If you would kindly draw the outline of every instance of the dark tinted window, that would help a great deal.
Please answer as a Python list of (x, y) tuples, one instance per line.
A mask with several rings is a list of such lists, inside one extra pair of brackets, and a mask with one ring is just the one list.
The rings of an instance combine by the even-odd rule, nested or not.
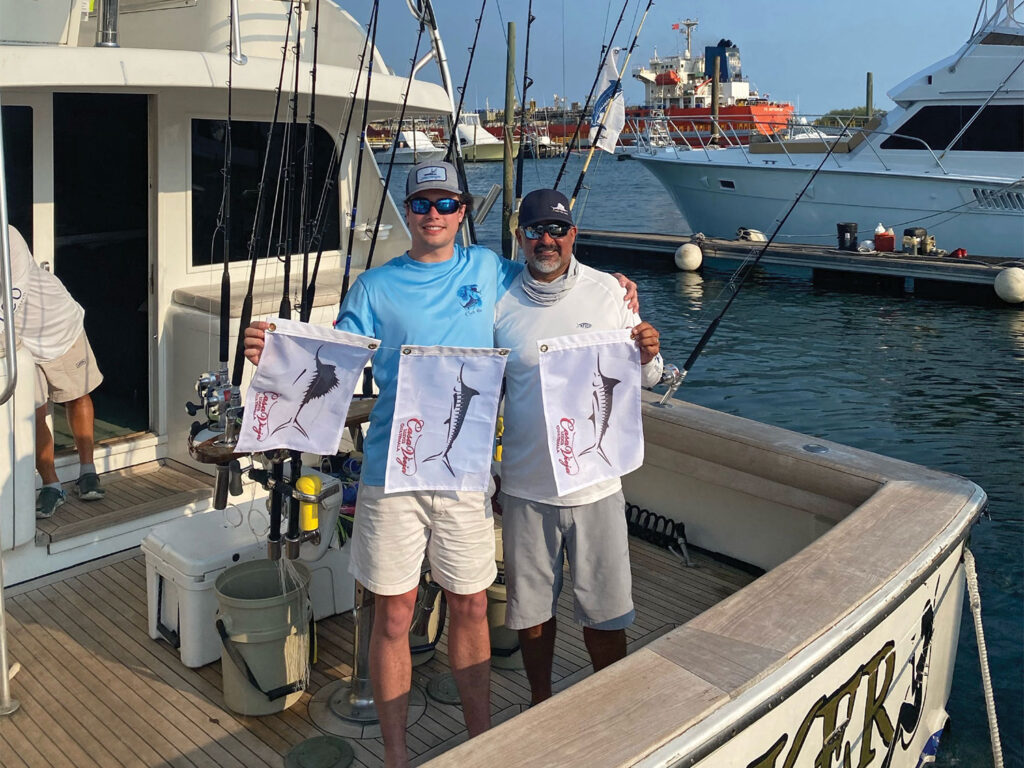
[[(221, 262), (223, 258), (223, 241), (221, 237), (214, 238), (223, 190), (224, 144), (225, 121), (193, 119), (192, 124), (192, 265), (198, 266)], [(271, 130), (270, 123), (232, 121), (231, 207), (231, 261), (246, 260), (257, 209), (258, 187)], [(259, 256), (267, 253), (268, 234), (275, 194), (285, 126), (279, 124), (273, 131), (267, 181), (262, 204), (263, 227), (260, 233)], [(315, 127), (313, 144), (314, 154), (309, 219), (314, 217), (322, 195), (326, 175), (335, 146), (330, 136), (321, 127)], [(291, 212), (292, 253), (300, 253), (299, 233), (301, 186), (306, 126), (298, 125), (296, 134), (289, 139), (287, 154), (293, 161), (298, 177), (294, 185)], [(323, 248), (329, 250), (339, 248), (337, 183), (332, 186), (325, 205)], [(271, 255), (276, 254), (276, 243), (284, 239), (279, 226), (274, 226)], [(315, 243), (310, 250), (316, 252)]]
[(32, 130), (32, 109), (26, 106), (2, 106), (3, 149), (9, 223), (17, 229), (31, 246), (33, 241), (32, 220), (32, 153), (33, 149)]
[[(944, 150), (976, 112), (978, 106), (962, 105), (942, 105), (925, 107), (916, 113), (894, 132), (902, 136), (890, 136), (881, 145), (883, 149), (926, 149), (921, 143), (904, 137), (913, 137), (923, 140), (933, 150)], [(963, 151), (1016, 152), (1024, 151), (1024, 109), (1019, 105), (988, 105), (951, 149)]]

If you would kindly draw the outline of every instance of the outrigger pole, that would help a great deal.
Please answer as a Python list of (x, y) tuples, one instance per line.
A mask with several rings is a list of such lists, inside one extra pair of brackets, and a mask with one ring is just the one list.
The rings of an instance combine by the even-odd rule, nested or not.
[(772, 244), (781, 229), (816, 177), (832, 154), (837, 141), (829, 143), (827, 152), (775, 227), (771, 235), (751, 262), (741, 266), (737, 272), (739, 279), (729, 281), (733, 292), (721, 310), (708, 326), (684, 364), (682, 369), (675, 372), (667, 391), (657, 405), (665, 406), (681, 385), (705, 347), (756, 265)]
[(557, 190), (566, 169), (568, 160), (579, 139), (583, 123), (586, 118), (586, 111), (590, 104), (603, 70), (606, 54), (611, 45), (622, 22), (627, 8), (631, 0), (625, 0), (618, 19), (612, 32), (607, 45), (602, 45), (598, 67), (591, 87), (575, 128), (574, 133), (564, 154), (561, 165), (552, 188)]
[[(474, 58), (487, 0), (482, 0), (480, 11), (475, 21), (476, 26), (473, 41), (469, 51), (469, 56), (462, 86), (458, 88), (460, 96), (458, 105), (454, 115), (455, 122), (450, 134), (446, 157), (451, 158), (455, 156), (458, 143), (457, 129), (458, 121), (461, 117), (469, 78)], [(459, 172), (464, 173), (464, 170)]]
[[(577, 180), (575, 187), (570, 198), (570, 209), (572, 209), (580, 191), (590, 163), (605, 126), (606, 121), (612, 107), (615, 96), (621, 89), (621, 74), (619, 74), (618, 80), (612, 84), (612, 96), (607, 100), (605, 108), (601, 116), (594, 139), (591, 143), (584, 165)], [(639, 35), (649, 12), (655, 0), (648, 0), (646, 7), (626, 56), (620, 69), (620, 73), (627, 70), (629, 60), (638, 42)]]
[[(366, 263), (366, 269), (371, 268), (373, 256), (379, 233), (381, 219), (387, 199), (394, 162), (397, 152), (398, 142), (393, 140), (392, 143), (390, 160), (384, 181), (376, 216), (374, 228), (370, 242)], [(398, 124), (400, 129), (405, 115), (412, 82), (417, 68), (417, 60), (423, 33), (425, 29), (425, 24), (421, 18), (418, 25), (419, 29), (412, 59), (412, 64), (406, 86), (399, 115)]]
[(356, 161), (355, 187), (352, 193), (352, 206), (346, 252), (345, 265), (341, 289), (340, 302), (344, 301), (349, 288), (353, 247), (357, 215), (357, 207), (361, 181), (362, 163), (363, 154), (366, 144), (366, 135), (369, 116), (369, 99), (373, 67), (373, 54), (378, 24), (379, 8), (379, 3), (375, 2), (372, 10), (369, 33), (370, 37), (366, 84), (363, 103), (362, 127)]

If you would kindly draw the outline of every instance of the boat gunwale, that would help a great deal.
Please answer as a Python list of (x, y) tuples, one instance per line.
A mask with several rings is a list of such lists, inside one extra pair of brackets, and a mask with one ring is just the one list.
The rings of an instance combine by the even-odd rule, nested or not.
[[(849, 477), (878, 483), (878, 487), (842, 521), (756, 581), (616, 665), (623, 676), (641, 681), (668, 665), (707, 686), (681, 696), (693, 699), (693, 708), (671, 733), (655, 734), (651, 744), (638, 748), (626, 764), (645, 766), (691, 765), (708, 755), (776, 705), (780, 697), (802, 687), (850, 649), (901, 605), (902, 599), (926, 581), (964, 542), (987, 500), (983, 490), (967, 479), (847, 446), (821, 441), (825, 445), (844, 449), (844, 461), (801, 450), (808, 436), (674, 400), (677, 410), (658, 410), (651, 405), (656, 396), (644, 393), (644, 415), (772, 451), (780, 462), (798, 461), (833, 469)], [(793, 571), (804, 568), (804, 562), (823, 560), (846, 535), (846, 529), (888, 508), (893, 494), (916, 491), (943, 495), (927, 505), (910, 505), (903, 523), (912, 536), (913, 548), (892, 571), (870, 579), (872, 587), (841, 607), (839, 614), (814, 623), (784, 649), (772, 648), (762, 638), (739, 631), (716, 631), (716, 627), (736, 627), (735, 612), (743, 610), (747, 624), (776, 612), (787, 591), (778, 587), (792, 581)], [(621, 694), (608, 674), (597, 674), (562, 694), (431, 761), (428, 765), (489, 765), (505, 743), (516, 742), (520, 762), (529, 760), (528, 744), (548, 746), (546, 754), (560, 765), (590, 765), (596, 754), (610, 758), (617, 750), (589, 729), (585, 752), (575, 751), (567, 740), (561, 739), (562, 752), (551, 752), (552, 741), (545, 737), (561, 724), (579, 717), (581, 697), (587, 701), (610, 700)], [(741, 683), (726, 690), (713, 682), (717, 675), (692, 663), (688, 666), (659, 653), (658, 649), (694, 628), (732, 642), (755, 645), (776, 657)], [(645, 708), (653, 725), (655, 710), (665, 709), (664, 702), (645, 700), (618, 709), (632, 722), (645, 722)], [(614, 733), (620, 723), (606, 719), (602, 733)], [(750, 601), (751, 593), (769, 594), (769, 599)], [(876, 544), (896, 546), (887, 536)], [(885, 530), (872, 529), (881, 540)], [(918, 515), (918, 526), (909, 514)]]

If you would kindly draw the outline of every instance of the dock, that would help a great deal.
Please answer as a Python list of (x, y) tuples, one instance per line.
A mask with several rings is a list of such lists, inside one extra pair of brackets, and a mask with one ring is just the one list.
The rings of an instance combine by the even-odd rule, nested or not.
[[(1004, 303), (997, 297), (994, 285), (997, 275), (1008, 267), (1024, 267), (1024, 261), (972, 256), (962, 258), (928, 255), (916, 256), (902, 253), (856, 252), (803, 244), (773, 243), (758, 263), (760, 267), (793, 275), (795, 271), (827, 287), (877, 290), (884, 293), (909, 294), (932, 298), (950, 298), (972, 303)], [(611, 262), (621, 265), (676, 270), (675, 253), (681, 245), (692, 242), (700, 247), (703, 255), (703, 264), (714, 269), (734, 271), (745, 261), (754, 258), (764, 244), (756, 241), (707, 238), (701, 236), (587, 230), (578, 232), (575, 251), (583, 262), (596, 265)]]

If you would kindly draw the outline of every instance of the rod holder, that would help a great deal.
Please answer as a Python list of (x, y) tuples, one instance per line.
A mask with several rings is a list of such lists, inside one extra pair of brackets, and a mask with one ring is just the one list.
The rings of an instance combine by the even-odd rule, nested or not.
[(96, 47), (119, 47), (118, 34), (118, 0), (98, 0)]

